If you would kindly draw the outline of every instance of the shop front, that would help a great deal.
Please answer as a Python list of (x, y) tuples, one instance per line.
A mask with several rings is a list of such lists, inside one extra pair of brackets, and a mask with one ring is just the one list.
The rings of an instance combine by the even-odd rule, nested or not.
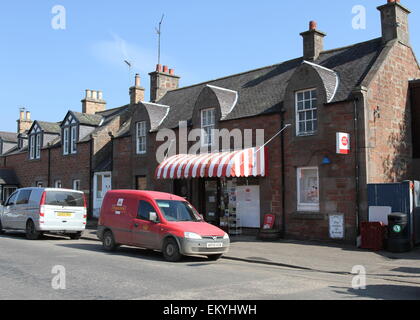
[(0, 168), (0, 204), (5, 202), (12, 193), (17, 190), (19, 186), (19, 182), (15, 173), (13, 170), (5, 168)]
[(244, 228), (249, 229), (258, 229), (261, 225), (260, 192), (260, 182), (266, 175), (266, 148), (251, 148), (245, 150), (197, 155), (177, 155), (167, 159), (156, 169), (156, 178), (173, 180), (174, 186), (174, 193), (187, 199), (203, 214), (206, 221), (220, 227), (231, 234), (241, 234)]

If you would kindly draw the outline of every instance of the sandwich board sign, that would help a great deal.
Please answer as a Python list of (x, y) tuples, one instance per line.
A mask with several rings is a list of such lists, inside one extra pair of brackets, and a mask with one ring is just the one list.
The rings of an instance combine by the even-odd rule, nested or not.
[(341, 154), (346, 155), (350, 154), (350, 135), (346, 133), (342, 133), (340, 132), (336, 134), (337, 138), (337, 154)]

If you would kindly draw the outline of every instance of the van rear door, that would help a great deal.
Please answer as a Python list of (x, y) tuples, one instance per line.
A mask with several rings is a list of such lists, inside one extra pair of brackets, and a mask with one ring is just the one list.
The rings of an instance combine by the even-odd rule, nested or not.
[(63, 190), (46, 190), (44, 195), (42, 196), (40, 212), (41, 218), (41, 225), (44, 230), (59, 231), (80, 231), (85, 229), (86, 223), (86, 211), (84, 195), (82, 192)]

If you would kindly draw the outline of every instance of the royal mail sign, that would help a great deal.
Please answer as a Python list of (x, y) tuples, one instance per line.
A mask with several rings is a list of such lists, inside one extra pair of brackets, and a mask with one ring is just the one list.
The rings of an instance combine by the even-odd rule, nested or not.
[(344, 154), (346, 155), (350, 153), (350, 135), (346, 133), (337, 133), (337, 154)]

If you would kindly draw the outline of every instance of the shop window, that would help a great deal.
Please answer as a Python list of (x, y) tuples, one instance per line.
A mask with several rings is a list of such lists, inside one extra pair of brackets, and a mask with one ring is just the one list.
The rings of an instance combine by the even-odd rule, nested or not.
[(136, 148), (137, 154), (145, 154), (146, 152), (146, 135), (147, 131), (146, 127), (147, 123), (144, 121), (136, 123), (136, 143), (137, 147)]
[(308, 90), (296, 92), (296, 121), (297, 135), (311, 135), (315, 134), (318, 128), (317, 99), (317, 91), (314, 89)]
[(213, 108), (211, 109), (206, 109), (201, 111), (201, 123), (202, 135), (201, 139), (203, 147), (204, 146), (212, 146), (214, 142), (215, 117), (215, 109)]
[(147, 178), (144, 176), (139, 176), (137, 177), (136, 178), (136, 189), (139, 190), (147, 190)]
[(297, 173), (297, 194), (298, 202), (297, 207), (298, 211), (307, 212), (317, 212), (320, 210), (319, 203), (319, 173), (317, 167), (310, 167), (308, 168), (298, 168)]

